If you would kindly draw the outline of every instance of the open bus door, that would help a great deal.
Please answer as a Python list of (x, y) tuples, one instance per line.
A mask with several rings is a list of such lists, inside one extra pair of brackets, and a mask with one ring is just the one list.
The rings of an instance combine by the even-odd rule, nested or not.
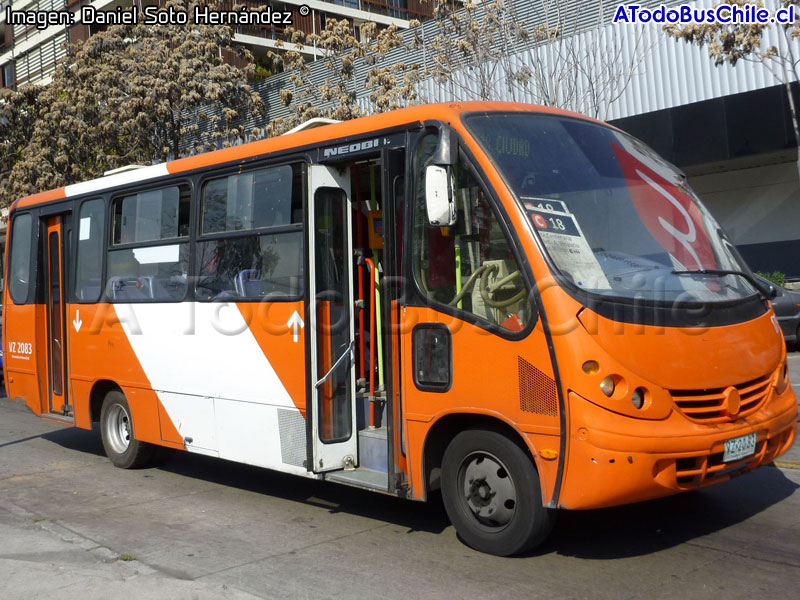
[(350, 185), (350, 176), (348, 170), (312, 164), (309, 168), (309, 287), (311, 302), (308, 312), (311, 374), (309, 422), (311, 434), (312, 471), (319, 472), (356, 467), (358, 457), (355, 411), (356, 394), (354, 364), (353, 290)]

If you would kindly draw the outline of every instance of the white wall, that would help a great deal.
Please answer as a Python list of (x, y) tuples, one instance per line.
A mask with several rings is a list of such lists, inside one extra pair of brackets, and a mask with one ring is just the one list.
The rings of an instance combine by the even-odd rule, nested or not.
[(800, 238), (800, 182), (795, 161), (772, 165), (729, 171), (722, 173), (690, 177), (689, 182), (727, 232), (736, 245), (793, 240)]

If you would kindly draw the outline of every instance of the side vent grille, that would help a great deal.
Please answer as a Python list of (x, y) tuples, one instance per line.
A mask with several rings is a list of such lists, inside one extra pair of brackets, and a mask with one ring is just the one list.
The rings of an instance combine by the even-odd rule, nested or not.
[(277, 408), (280, 443), (281, 449), (281, 461), (285, 464), (301, 467), (305, 466), (306, 456), (306, 422), (302, 414), (296, 410), (290, 410)]
[(518, 357), (520, 407), (522, 411), (550, 416), (558, 416), (558, 403), (557, 388), (554, 380), (521, 357)]

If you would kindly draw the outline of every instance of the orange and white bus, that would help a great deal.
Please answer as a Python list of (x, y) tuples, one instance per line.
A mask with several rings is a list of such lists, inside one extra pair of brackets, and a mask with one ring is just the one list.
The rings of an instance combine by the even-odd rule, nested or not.
[(8, 395), (48, 419), (88, 429), (97, 421), (111, 462), (124, 469), (152, 462), (159, 445), (420, 500), (440, 489), (448, 515), (467, 545), (505, 556), (531, 547), (548, 535), (556, 509), (591, 509), (645, 500), (714, 484), (767, 463), (791, 447), (797, 427), (797, 404), (787, 377), (785, 346), (768, 298), (725, 234), (688, 186), (684, 175), (640, 142), (608, 125), (564, 111), (519, 104), (466, 103), (419, 106), (342, 123), (325, 124), (263, 141), (118, 173), (17, 200), (10, 211), (4, 337)]

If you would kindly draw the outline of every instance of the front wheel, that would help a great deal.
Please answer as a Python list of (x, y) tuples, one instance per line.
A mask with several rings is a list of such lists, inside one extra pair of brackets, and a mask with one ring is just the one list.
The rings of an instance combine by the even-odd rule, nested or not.
[(554, 523), (554, 512), (542, 506), (539, 477), (531, 459), (518, 445), (497, 432), (481, 430), (468, 430), (457, 435), (446, 449), (442, 464), (442, 497), (449, 517), (463, 541), (474, 549), (491, 554), (506, 556), (529, 550), (545, 540)]
[(111, 391), (105, 397), (101, 411), (101, 433), (103, 445), (107, 455), (113, 464), (117, 467), (127, 469), (143, 467), (151, 461), (154, 455), (155, 446), (135, 439), (133, 424), (130, 408), (124, 395), (121, 391)]

